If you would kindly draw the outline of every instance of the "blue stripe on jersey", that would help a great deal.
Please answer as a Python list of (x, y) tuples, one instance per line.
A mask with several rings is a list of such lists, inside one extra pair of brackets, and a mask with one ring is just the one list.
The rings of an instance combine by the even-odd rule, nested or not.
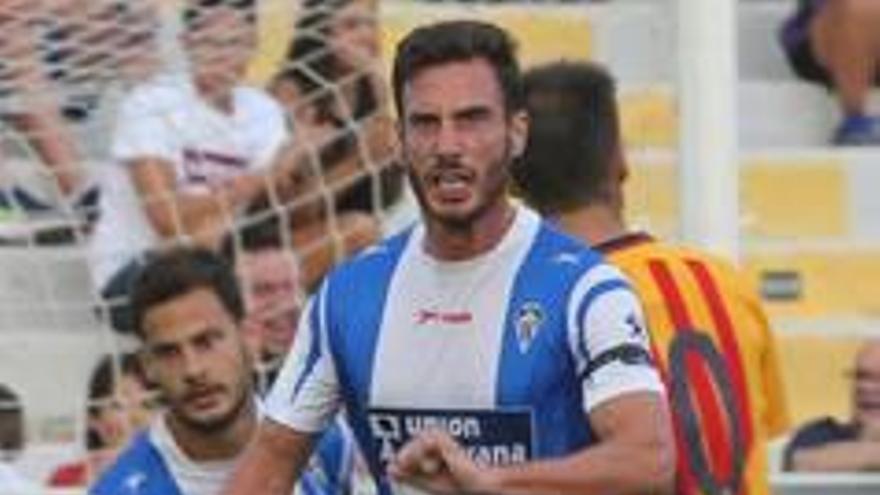
[(577, 378), (576, 364), (570, 349), (567, 328), (567, 311), (571, 291), (579, 279), (588, 271), (602, 261), (600, 256), (576, 240), (557, 231), (543, 223), (513, 283), (506, 320), (504, 338), (496, 388), (496, 402), (499, 408), (521, 409), (526, 406), (532, 409), (534, 426), (533, 450), (537, 458), (566, 455), (593, 442), (594, 438), (584, 411), (581, 383)]
[(122, 494), (145, 495), (181, 495), (181, 490), (161, 455), (150, 440), (148, 431), (142, 431), (135, 436), (127, 447), (89, 490), (90, 495), (118, 495)]
[(309, 353), (303, 369), (294, 387), (291, 398), (291, 402), (295, 401), (298, 394), (309, 375), (312, 373), (321, 355), (321, 344), (322, 334), (320, 312), (323, 305), (324, 294), (324, 290), (320, 290), (314, 300), (309, 316), (309, 323), (311, 338)]
[[(412, 232), (411, 228), (374, 247), (339, 268), (329, 280), (327, 294), (327, 329), (330, 351), (333, 356), (342, 395), (346, 407), (347, 417), (371, 471), (377, 480), (381, 471), (375, 452), (379, 451), (374, 443), (363, 406), (369, 404), (369, 395), (377, 343), (392, 274), (395, 270)], [(390, 493), (390, 487), (386, 481), (380, 481), (378, 487), (380, 494)], [(376, 281), (383, 281), (385, 285), (377, 286)]]
[[(576, 312), (576, 324), (583, 324), (587, 312), (595, 301), (601, 296), (609, 292), (617, 290), (625, 290), (630, 291), (631, 289), (628, 283), (622, 279), (608, 279), (597, 284), (589, 289), (580, 302)], [(578, 333), (578, 350), (586, 363), (592, 358), (589, 354), (585, 339), (585, 333), (582, 328)]]

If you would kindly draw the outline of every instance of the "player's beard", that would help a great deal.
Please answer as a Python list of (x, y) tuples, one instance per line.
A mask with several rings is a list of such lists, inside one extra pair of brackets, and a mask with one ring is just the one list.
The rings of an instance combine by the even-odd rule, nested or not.
[[(482, 183), (476, 185), (477, 202), (473, 209), (460, 215), (449, 215), (438, 212), (432, 206), (426, 188), (424, 174), (417, 173), (412, 166), (407, 166), (407, 173), (411, 186), (422, 211), (422, 215), (426, 222), (433, 222), (450, 231), (469, 232), (473, 227), (476, 221), (484, 216), (487, 212), (498, 204), (506, 194), (507, 188), (510, 178), (510, 161), (512, 160), (511, 147), (507, 140), (501, 157), (486, 169), (482, 177), (478, 178)], [(432, 167), (441, 167), (445, 166), (456, 167), (458, 164), (437, 164)]]
[(171, 408), (170, 413), (175, 421), (186, 428), (199, 433), (207, 435), (218, 433), (224, 431), (245, 415), (253, 413), (254, 405), (253, 401), (254, 389), (252, 375), (249, 371), (253, 368), (251, 359), (246, 350), (242, 347), (242, 369), (239, 375), (240, 379), (235, 385), (228, 387), (233, 389), (235, 396), (231, 407), (221, 415), (206, 419), (189, 416), (182, 408)]

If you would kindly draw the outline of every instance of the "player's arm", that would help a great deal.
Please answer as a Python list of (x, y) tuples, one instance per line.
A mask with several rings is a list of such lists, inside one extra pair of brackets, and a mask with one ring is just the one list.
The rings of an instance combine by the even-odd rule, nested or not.
[(664, 399), (659, 394), (638, 392), (624, 395), (600, 406), (588, 417), (601, 442), (569, 456), (502, 467), (489, 467), (477, 465), (447, 433), (436, 431), (421, 435), (402, 450), (395, 463), (389, 469), (393, 476), (436, 493), (508, 494), (513, 495), (608, 493), (629, 494), (672, 493), (674, 466), (673, 448)]
[(246, 174), (214, 187), (212, 193), (188, 193), (177, 190), (176, 181), (171, 163), (161, 158), (144, 156), (130, 161), (127, 165), (143, 208), (151, 224), (160, 236), (170, 239), (186, 235), (191, 236), (199, 243), (211, 247), (216, 243), (231, 223), (235, 210), (248, 203), (263, 190), (264, 180), (260, 175)]
[(791, 467), (794, 471), (817, 472), (846, 472), (875, 471), (880, 470), (880, 442), (860, 440), (835, 442), (825, 444), (799, 448), (791, 454)]
[(585, 417), (598, 437), (598, 442), (564, 457), (495, 468), (476, 465), (447, 434), (436, 432), (420, 438), (403, 449), (391, 470), (392, 475), (444, 493), (567, 494), (600, 493), (667, 493), (673, 490), (675, 455), (673, 435), (663, 386), (651, 362), (648, 336), (639, 302), (617, 270), (604, 266), (590, 271), (576, 288), (569, 314), (569, 346), (578, 370), (577, 377), (583, 390)]
[(314, 442), (312, 434), (298, 431), (269, 419), (261, 423), (255, 438), (249, 445), (235, 469), (231, 482), (224, 491), (224, 495), (248, 495), (258, 493), (268, 495), (290, 495), (295, 482), (305, 467), (313, 449)]

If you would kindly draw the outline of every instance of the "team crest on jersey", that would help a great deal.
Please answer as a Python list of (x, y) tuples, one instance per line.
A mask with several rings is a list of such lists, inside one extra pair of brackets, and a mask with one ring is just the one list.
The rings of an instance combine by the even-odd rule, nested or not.
[(520, 353), (526, 353), (545, 319), (544, 311), (540, 304), (533, 301), (525, 302), (518, 312), (516, 318), (515, 326), (519, 347)]

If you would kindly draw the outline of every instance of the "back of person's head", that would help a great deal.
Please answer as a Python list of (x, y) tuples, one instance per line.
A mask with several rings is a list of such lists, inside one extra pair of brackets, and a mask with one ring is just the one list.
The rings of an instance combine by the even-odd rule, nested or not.
[(864, 343), (858, 351), (855, 361), (853, 393), (854, 407), (854, 420), (860, 429), (860, 433), (873, 439), (880, 439), (880, 339), (872, 338)]
[(9, 459), (24, 448), (24, 427), (23, 408), (18, 395), (12, 388), (4, 384), (0, 384), (0, 460)]
[(213, 292), (226, 310), (238, 322), (244, 317), (244, 306), (238, 283), (231, 267), (221, 256), (205, 249), (183, 247), (149, 255), (132, 288), (131, 301), (135, 332), (142, 340), (146, 337), (144, 331), (144, 320), (147, 313), (153, 308), (179, 298), (199, 289), (207, 289)]
[(525, 98), (531, 121), (528, 143), (523, 157), (515, 166), (512, 173), (517, 188), (527, 202), (544, 214), (562, 213), (578, 207), (608, 201), (617, 177), (615, 167), (620, 156), (620, 137), (614, 78), (598, 64), (582, 62), (556, 62), (530, 70), (524, 75)]
[(508, 33), (495, 25), (478, 21), (459, 20), (442, 22), (418, 28), (407, 35), (399, 44), (393, 67), (392, 79), (394, 100), (399, 114), (404, 115), (403, 94), (405, 85), (415, 77), (422, 70), (455, 62), (465, 62), (477, 59), (484, 59), (492, 66), (503, 95), (507, 113), (511, 114), (524, 108), (522, 82), (519, 64), (516, 55), (516, 44)]

